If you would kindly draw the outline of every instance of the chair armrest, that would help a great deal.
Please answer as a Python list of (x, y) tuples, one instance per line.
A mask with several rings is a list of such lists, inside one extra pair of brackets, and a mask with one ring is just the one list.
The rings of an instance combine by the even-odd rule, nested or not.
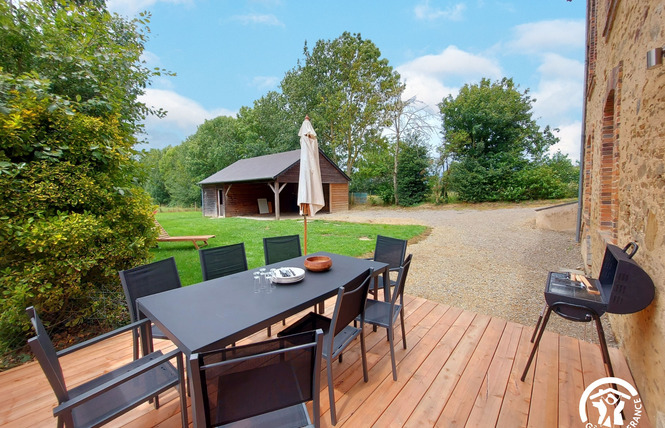
[(58, 357), (64, 356), (76, 351), (110, 338), (122, 333), (133, 330), (139, 328), (145, 324), (150, 324), (151, 321), (148, 319), (143, 319), (119, 328), (96, 337), (80, 343), (59, 351), (56, 353)]
[[(176, 349), (166, 354), (162, 355), (127, 372), (113, 379), (69, 400), (62, 403), (53, 409), (54, 416), (58, 416), (62, 412), (80, 405), (114, 388), (119, 385), (128, 381), (167, 362), (175, 357), (182, 358), (182, 354), (180, 350)], [(149, 355), (157, 354), (161, 354), (161, 351), (157, 351)]]

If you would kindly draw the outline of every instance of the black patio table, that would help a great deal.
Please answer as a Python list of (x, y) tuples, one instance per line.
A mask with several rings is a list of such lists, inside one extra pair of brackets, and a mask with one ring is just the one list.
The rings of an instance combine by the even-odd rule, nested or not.
[[(333, 263), (330, 270), (323, 272), (306, 271), (304, 280), (293, 284), (277, 284), (271, 293), (254, 293), (252, 270), (247, 271), (136, 299), (138, 310), (154, 323), (188, 356), (196, 352), (220, 348), (235, 342), (337, 294), (338, 288), (347, 284), (372, 267), (374, 276), (387, 272), (388, 264), (324, 252), (318, 252), (266, 266), (266, 269), (281, 267), (304, 267), (304, 258), (314, 256), (329, 256)], [(384, 288), (388, 286), (386, 273), (384, 277)]]

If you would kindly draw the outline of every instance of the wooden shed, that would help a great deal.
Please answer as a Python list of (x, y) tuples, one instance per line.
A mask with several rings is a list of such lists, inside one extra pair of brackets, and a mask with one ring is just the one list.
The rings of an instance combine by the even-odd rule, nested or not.
[[(300, 161), (300, 149), (292, 151), (240, 160), (212, 175), (198, 183), (202, 188), (202, 208), (204, 216), (217, 217), (227, 217), (273, 213), (278, 220), (281, 213), (298, 213), (297, 198)], [(325, 205), (320, 212), (337, 212), (349, 210), (349, 177), (321, 151), (318, 152), (325, 200)]]

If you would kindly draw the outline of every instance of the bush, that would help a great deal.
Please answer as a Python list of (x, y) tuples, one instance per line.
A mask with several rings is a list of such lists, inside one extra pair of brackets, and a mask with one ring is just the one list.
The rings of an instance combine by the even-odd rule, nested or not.
[(154, 245), (156, 236), (152, 219), (152, 206), (148, 195), (133, 184), (131, 172), (134, 166), (130, 141), (121, 140), (120, 122), (112, 115), (104, 118), (90, 116), (77, 111), (76, 105), (47, 93), (48, 83), (31, 76), (16, 79), (0, 73), (0, 139), (3, 143), (0, 153), (0, 254), (0, 347), (6, 352), (24, 345), (30, 326), (24, 310), (28, 305), (37, 307), (45, 324), (60, 330), (96, 319), (111, 327), (127, 320), (117, 271), (131, 267), (150, 258), (149, 248)]

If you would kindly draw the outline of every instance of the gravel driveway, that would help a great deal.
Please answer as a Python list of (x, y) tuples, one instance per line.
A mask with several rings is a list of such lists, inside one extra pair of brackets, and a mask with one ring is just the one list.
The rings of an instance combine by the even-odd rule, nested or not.
[[(583, 265), (579, 244), (575, 242), (575, 234), (540, 229), (535, 227), (536, 206), (513, 206), (508, 208), (482, 209), (439, 207), (400, 209), (371, 208), (355, 208), (348, 212), (326, 215), (325, 219), (346, 221), (403, 224), (420, 224), (432, 227), (430, 235), (418, 242), (408, 244), (407, 253), (413, 253), (413, 260), (405, 292), (479, 313), (487, 314), (529, 326), (534, 325), (544, 304), (543, 291), (548, 272), (564, 269), (580, 269)], [(552, 315), (547, 330), (597, 343), (595, 328), (592, 323), (575, 323)], [(602, 317), (608, 344), (615, 344), (607, 319)]]

